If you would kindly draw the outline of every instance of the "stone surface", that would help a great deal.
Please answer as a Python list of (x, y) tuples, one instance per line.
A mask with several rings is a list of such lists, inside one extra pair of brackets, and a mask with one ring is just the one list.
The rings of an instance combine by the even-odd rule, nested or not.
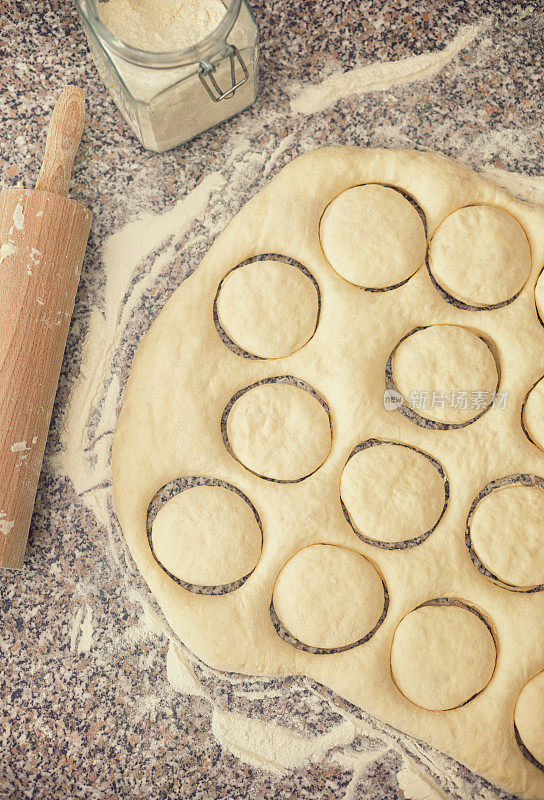
[[(211, 172), (221, 172), (228, 184), (184, 235), (173, 261), (146, 292), (121, 341), (113, 365), (123, 382), (137, 343), (178, 282), (195, 269), (216, 231), (291, 158), (314, 147), (333, 144), (439, 149), (477, 169), (488, 166), (534, 176), (541, 171), (544, 55), (542, 45), (544, 18), (536, 3), (428, 0), (282, 0), (253, 2), (261, 37), (261, 93), (253, 109), (177, 149), (158, 156), (143, 150), (128, 130), (94, 70), (75, 8), (64, 0), (0, 1), (0, 114), (3, 144), (0, 160), (0, 187), (34, 184), (45, 140), (45, 124), (59, 90), (69, 80), (87, 88), (89, 121), (75, 167), (72, 195), (93, 209), (94, 221), (68, 342), (23, 572), (1, 575), (0, 702), (1, 727), (0, 796), (12, 798), (155, 798), (173, 796), (200, 798), (405, 798), (397, 777), (403, 754), (453, 797), (506, 797), (460, 766), (410, 739), (387, 730), (310, 681), (293, 678), (269, 681), (217, 674), (199, 664), (192, 664), (206, 697), (179, 693), (166, 680), (168, 636), (155, 603), (124, 551), (119, 532), (109, 538), (66, 478), (56, 474), (51, 457), (59, 451), (63, 409), (80, 364), (82, 338), (87, 328), (90, 310), (103, 302), (103, 275), (99, 249), (105, 237), (142, 210), (162, 211)], [(324, 732), (347, 716), (361, 719), (367, 733), (313, 763), (278, 774), (249, 766), (220, 746), (212, 733), (213, 707), (255, 719), (274, 721), (308, 738)], [(311, 116), (290, 113), (289, 88), (317, 81), (336, 71), (440, 49), (453, 39), (461, 25), (484, 22), (489, 22), (466, 48), (429, 79), (344, 99)], [(374, 750), (379, 755), (358, 761), (358, 755)]]

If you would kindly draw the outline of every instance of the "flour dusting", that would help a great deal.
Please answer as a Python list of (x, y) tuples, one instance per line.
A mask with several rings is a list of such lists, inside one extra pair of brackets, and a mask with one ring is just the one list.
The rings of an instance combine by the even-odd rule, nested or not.
[(86, 653), (91, 649), (94, 631), (93, 621), (92, 623), (93, 613), (92, 608), (88, 605), (84, 606), (80, 606), (75, 615), (70, 631), (70, 652), (80, 654)]
[(228, 712), (224, 712), (214, 708), (212, 716), (212, 730), (217, 741), (241, 760), (252, 765), (280, 774), (300, 767), (310, 760), (319, 761), (333, 748), (351, 743), (357, 734), (357, 728), (350, 722), (343, 722), (322, 735), (309, 738), (296, 735), (288, 729), (273, 722), (264, 722)]
[(93, 613), (91, 606), (86, 606), (85, 614), (81, 622), (80, 631), (80, 636), (78, 646), (78, 653), (83, 653), (87, 652), (91, 649), (93, 637), (94, 629), (92, 621)]
[(174, 690), (182, 694), (205, 697), (206, 695), (202, 686), (195, 676), (190, 666), (185, 659), (180, 646), (172, 637), (169, 642), (166, 661), (167, 679)]
[(167, 632), (165, 626), (151, 607), (143, 595), (135, 589), (129, 588), (127, 595), (128, 599), (140, 606), (142, 612), (137, 625), (128, 628), (124, 634), (124, 638), (130, 643), (135, 644), (153, 637), (153, 636), (164, 637)]
[(479, 170), (480, 174), (508, 191), (512, 194), (520, 199), (536, 204), (544, 205), (544, 176), (530, 176), (513, 173), (494, 167), (486, 167)]
[(316, 85), (295, 88), (291, 93), (291, 108), (294, 113), (309, 114), (319, 111), (339, 100), (350, 95), (379, 91), (384, 91), (399, 85), (428, 78), (436, 74), (463, 49), (473, 42), (489, 23), (487, 19), (478, 24), (462, 26), (450, 44), (438, 51), (389, 62), (378, 62), (344, 72), (335, 73)]
[[(109, 529), (111, 525), (108, 503), (109, 461), (119, 390), (118, 377), (111, 374), (112, 359), (121, 337), (144, 293), (173, 258), (176, 243), (192, 221), (202, 213), (210, 201), (212, 194), (224, 185), (224, 179), (218, 172), (204, 178), (198, 186), (163, 214), (144, 214), (126, 225), (106, 240), (102, 252), (102, 260), (105, 273), (105, 297), (103, 310), (96, 307), (91, 310), (88, 328), (83, 344), (80, 373), (71, 391), (64, 418), (62, 441), (63, 449), (53, 460), (55, 467), (71, 479), (78, 494), (101, 523)], [(154, 259), (151, 269), (132, 285), (134, 272), (142, 261), (168, 240), (171, 240), (165, 251)], [(98, 437), (91, 438), (88, 424), (93, 414), (99, 414)]]
[(446, 795), (441, 791), (426, 776), (411, 768), (405, 766), (397, 773), (397, 779), (400, 787), (404, 794), (406, 800), (446, 800)]

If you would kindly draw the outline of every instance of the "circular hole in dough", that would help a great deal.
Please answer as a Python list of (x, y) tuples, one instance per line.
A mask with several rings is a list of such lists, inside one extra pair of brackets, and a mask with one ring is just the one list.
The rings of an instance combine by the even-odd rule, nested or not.
[(245, 467), (261, 477), (281, 482), (295, 482), (303, 479), (317, 470), (325, 462), (331, 447), (331, 428), (328, 407), (310, 392), (310, 387), (303, 388), (290, 382), (280, 382), (272, 379), (249, 387), (236, 395), (227, 408), (225, 445)]
[(414, 274), (424, 261), (427, 243), (424, 225), (414, 206), (397, 190), (377, 184), (368, 184), (347, 189), (330, 203), (323, 214), (320, 225), (320, 235), (323, 252), (334, 270), (347, 281), (357, 286), (368, 289), (381, 289), (394, 288), (407, 280)]
[(408, 445), (378, 440), (370, 440), (356, 448), (350, 456), (342, 473), (340, 484), (340, 493), (349, 521), (356, 533), (371, 544), (383, 543), (396, 544), (409, 542), (420, 544), (435, 529), (445, 510), (446, 503), (447, 481), (442, 467), (428, 455)]
[(460, 427), (480, 417), (491, 405), (499, 384), (499, 375), (495, 358), (488, 344), (479, 336), (466, 328), (454, 325), (433, 325), (410, 332), (395, 348), (391, 357), (392, 388), (398, 390), (404, 399), (404, 405), (398, 409), (417, 422), (421, 419), (435, 421), (438, 427)]
[(173, 576), (184, 582), (198, 586), (216, 586), (230, 584), (250, 575), (260, 556), (262, 545), (262, 535), (258, 519), (251, 505), (236, 492), (223, 486), (203, 485), (189, 487), (172, 498), (159, 509), (152, 523), (151, 537), (154, 554), (159, 563)]
[(522, 426), (529, 439), (538, 447), (544, 451), (544, 378), (541, 378), (533, 387), (529, 392), (524, 402), (522, 412)]
[(305, 345), (316, 331), (319, 309), (319, 298), (317, 285), (302, 268), (277, 260), (255, 260), (233, 269), (224, 279), (219, 288), (216, 301), (217, 317), (220, 325), (230, 340), (245, 352), (263, 359), (286, 357)]
[(385, 606), (385, 595), (383, 582), (375, 567), (363, 556), (352, 550), (333, 545), (317, 544), (299, 550), (284, 566), (277, 578), (273, 595), (273, 606), (278, 618), (289, 634), (303, 645), (328, 650), (347, 649), (361, 643), (374, 633), (384, 614)]
[(536, 761), (540, 767), (544, 769), (544, 670), (529, 680), (524, 686), (521, 691), (516, 704), (514, 718), (517, 735), (523, 746)]
[(445, 604), (434, 602), (416, 608), (402, 619), (395, 632), (391, 652), (391, 666), (393, 679), (404, 696), (414, 704), (432, 711), (445, 711), (463, 705), (484, 689), (490, 680), (494, 671), (496, 659), (496, 648), (493, 636), (487, 625), (476, 611), (463, 604), (454, 604), (450, 601)]
[(509, 213), (491, 206), (477, 205), (462, 208), (448, 216), (434, 234), (429, 247), (429, 267), (432, 275), (440, 287), (453, 298), (476, 307), (494, 306), (514, 298), (524, 285), (531, 271), (531, 253), (529, 243), (522, 227)]
[(483, 566), (495, 577), (512, 587), (523, 589), (530, 589), (544, 584), (544, 534), (542, 524), (544, 517), (544, 490), (538, 485), (528, 486), (517, 483), (497, 487), (485, 494), (475, 507), (469, 519), (468, 527), (471, 545)]

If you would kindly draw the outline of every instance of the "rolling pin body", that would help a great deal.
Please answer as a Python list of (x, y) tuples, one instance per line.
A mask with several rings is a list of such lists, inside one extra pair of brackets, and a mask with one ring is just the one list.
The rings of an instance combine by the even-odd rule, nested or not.
[(0, 566), (18, 568), (22, 565), (39, 475), (72, 312), (91, 221), (91, 212), (77, 202), (61, 195), (39, 190), (9, 189), (0, 194), (0, 539)]

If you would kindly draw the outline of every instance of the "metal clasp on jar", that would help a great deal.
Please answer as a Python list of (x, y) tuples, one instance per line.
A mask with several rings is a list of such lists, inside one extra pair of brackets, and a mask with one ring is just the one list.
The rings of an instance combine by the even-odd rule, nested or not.
[[(230, 60), (231, 85), (227, 90), (223, 91), (217, 82), (214, 73), (217, 66), (208, 61), (200, 61), (199, 77), (203, 85), (211, 98), (215, 103), (225, 99), (229, 99), (234, 95), (235, 91), (247, 81), (249, 77), (249, 73), (240, 53), (236, 47), (232, 45), (226, 45), (225, 54)], [(236, 81), (236, 60), (242, 69), (243, 76), (240, 80)]]

